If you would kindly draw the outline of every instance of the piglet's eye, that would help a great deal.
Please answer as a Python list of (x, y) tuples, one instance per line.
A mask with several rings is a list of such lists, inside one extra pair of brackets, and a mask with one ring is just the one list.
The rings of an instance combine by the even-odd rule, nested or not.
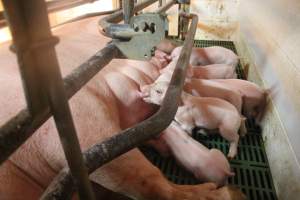
[(162, 91), (158, 90), (155, 91), (159, 94), (162, 94)]

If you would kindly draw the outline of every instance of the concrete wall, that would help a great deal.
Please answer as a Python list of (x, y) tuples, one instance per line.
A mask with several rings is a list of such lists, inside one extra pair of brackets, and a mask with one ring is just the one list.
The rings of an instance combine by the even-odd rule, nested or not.
[(268, 157), (276, 189), (279, 199), (290, 200), (298, 200), (300, 195), (300, 167), (299, 163), (300, 159), (300, 1), (298, 0), (226, 0), (191, 0), (191, 12), (197, 13), (199, 17), (198, 29), (196, 39), (201, 39), (234, 40), (238, 49), (243, 64), (249, 64), (249, 75), (248, 79), (264, 87), (271, 89), (271, 96), (267, 114), (263, 121), (263, 136)]
[(227, 40), (236, 40), (237, 33), (239, 32), (239, 24), (238, 20), (239, 14), (239, 8), (238, 10), (240, 0), (191, 0), (190, 12), (197, 13), (199, 18), (198, 27), (196, 34), (196, 39), (206, 39)]
[(271, 102), (269, 106), (267, 114), (263, 122), (263, 135), (274, 181), (277, 192), (280, 199), (293, 200), (299, 199), (300, 191), (300, 168), (299, 164), (300, 158), (300, 60), (300, 1), (296, 0), (255, 0), (247, 1), (245, 0), (240, 2), (240, 37), (237, 42), (239, 50), (243, 55), (245, 63), (250, 63), (249, 79), (271, 89)]

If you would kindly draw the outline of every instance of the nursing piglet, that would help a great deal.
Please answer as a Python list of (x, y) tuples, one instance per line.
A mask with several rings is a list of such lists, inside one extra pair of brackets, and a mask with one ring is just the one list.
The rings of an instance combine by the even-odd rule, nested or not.
[[(211, 46), (213, 47), (199, 48), (193, 48), (192, 51), (190, 59), (190, 64), (197, 66), (203, 66), (213, 64), (225, 64), (231, 66), (235, 68), (238, 63), (238, 56), (232, 51), (226, 48), (218, 46)], [(171, 55), (171, 59), (172, 58), (179, 56), (180, 52), (181, 52), (182, 46), (181, 46), (174, 49)]]
[[(188, 65), (187, 68), (187, 73), (186, 77), (188, 78), (209, 79), (229, 79), (236, 78), (237, 76), (235, 70), (235, 69), (230, 66), (222, 64), (213, 64), (215, 65), (200, 66), (196, 66)], [(167, 77), (171, 76), (176, 66), (178, 59), (178, 57), (176, 57), (164, 68), (160, 70), (160, 74), (168, 74)], [(166, 81), (165, 77), (162, 81)]]
[(237, 75), (234, 68), (232, 66), (224, 64), (210, 64), (212, 65), (200, 66), (193, 66), (192, 68), (193, 74), (193, 78), (204, 79), (233, 79), (237, 77)]
[(176, 123), (177, 122), (172, 122), (170, 126), (160, 135), (159, 140), (163, 141), (170, 149), (171, 153), (180, 164), (189, 171), (192, 172), (197, 179), (203, 182), (213, 182), (220, 186), (226, 184), (228, 177), (235, 176), (230, 170), (230, 166), (228, 161), (222, 152), (216, 149), (209, 149), (204, 146), (187, 135)]
[(168, 54), (171, 54), (174, 49), (176, 48), (176, 44), (174, 42), (167, 39), (163, 39), (156, 47), (156, 49), (164, 52)]
[(235, 79), (228, 79), (224, 80), (219, 79), (215, 80), (211, 80), (220, 83), (225, 87), (233, 91), (239, 92), (242, 97), (243, 101), (243, 107), (242, 105), (243, 114), (247, 117), (253, 118), (258, 122), (262, 119), (265, 109), (267, 102), (267, 98), (268, 92), (265, 90), (261, 88), (254, 83), (245, 80)]
[[(238, 131), (241, 126), (243, 130), (245, 128), (241, 124), (242, 120), (243, 120), (238, 112), (234, 106), (226, 101), (217, 98), (203, 97), (195, 97), (184, 92), (182, 92), (181, 99), (183, 105), (179, 107), (175, 117), (175, 120), (180, 124), (181, 128), (191, 134), (193, 129), (196, 127), (200, 127), (208, 129), (219, 129), (221, 136), (230, 142), (230, 147), (229, 152), (227, 156), (231, 159), (234, 158), (237, 153), (237, 147), (239, 139)], [(150, 85), (146, 85), (141, 88), (143, 99), (145, 102), (152, 103), (159, 105), (161, 104), (166, 92), (169, 82), (157, 82)]]
[(222, 99), (227, 101), (236, 107), (236, 108), (241, 114), (242, 104), (242, 98), (239, 92), (234, 91), (227, 87), (224, 87), (223, 84), (219, 83), (215, 81), (202, 79), (194, 79), (194, 78), (187, 81), (186, 80), (184, 87), (184, 91), (195, 96), (204, 97), (213, 97)]

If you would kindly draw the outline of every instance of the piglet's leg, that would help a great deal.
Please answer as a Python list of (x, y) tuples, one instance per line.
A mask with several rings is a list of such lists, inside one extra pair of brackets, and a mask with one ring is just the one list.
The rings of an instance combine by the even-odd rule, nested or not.
[(237, 152), (238, 142), (234, 141), (232, 142), (230, 142), (229, 153), (227, 155), (228, 159), (231, 160), (236, 156)]
[(230, 142), (229, 152), (228, 152), (227, 156), (229, 159), (233, 159), (236, 155), (237, 153), (237, 149), (239, 140), (239, 136), (236, 131), (224, 126), (220, 126), (219, 130), (222, 137)]

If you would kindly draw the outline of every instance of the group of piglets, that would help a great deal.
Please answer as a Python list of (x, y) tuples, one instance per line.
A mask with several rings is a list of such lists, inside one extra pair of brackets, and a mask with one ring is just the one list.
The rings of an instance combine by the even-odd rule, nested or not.
[[(174, 119), (168, 128), (156, 138), (148, 142), (153, 146), (164, 156), (172, 154), (179, 163), (189, 171), (193, 173), (196, 178), (204, 182), (214, 182), (219, 186), (226, 185), (228, 177), (234, 176), (234, 172), (231, 172), (228, 160), (233, 159), (237, 154), (237, 149), (240, 136), (244, 136), (247, 132), (245, 124), (245, 118), (254, 118), (257, 122), (261, 119), (266, 103), (267, 92), (255, 84), (249, 81), (237, 79), (236, 68), (239, 58), (235, 53), (228, 49), (216, 46), (204, 48), (193, 48), (187, 70), (187, 74), (183, 90), (181, 94), (181, 101)], [(176, 47), (173, 51), (168, 53), (157, 50), (155, 56), (168, 62), (168, 65), (160, 70), (160, 75), (153, 84), (141, 86), (141, 96), (145, 102), (154, 104), (161, 105), (180, 54), (183, 47)], [(191, 137), (192, 131), (196, 127), (208, 130), (213, 130), (217, 129), (220, 135), (229, 142), (230, 146), (227, 159), (219, 149), (209, 149)]]

